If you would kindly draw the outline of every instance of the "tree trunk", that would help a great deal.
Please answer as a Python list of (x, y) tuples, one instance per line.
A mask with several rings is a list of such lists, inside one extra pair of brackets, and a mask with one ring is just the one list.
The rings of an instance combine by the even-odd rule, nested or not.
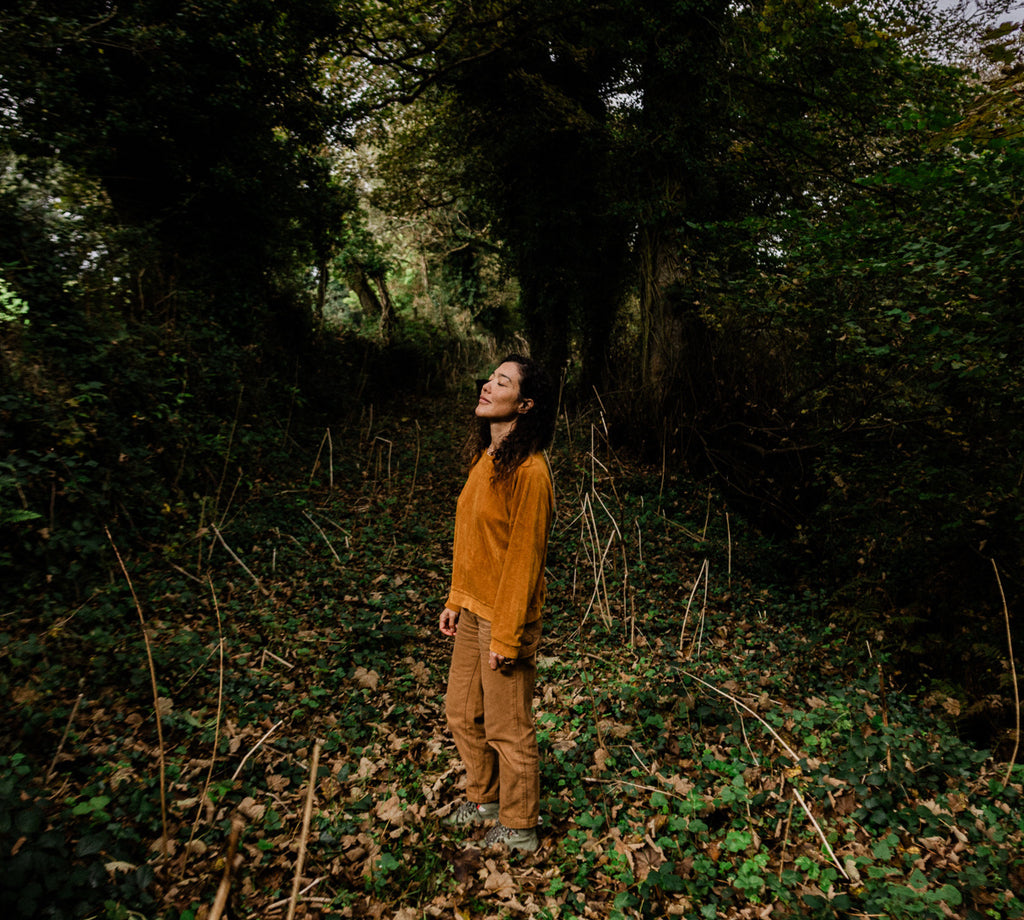
[(346, 280), (350, 287), (356, 294), (363, 311), (378, 318), (380, 338), (383, 344), (389, 344), (393, 335), (395, 322), (395, 314), (393, 304), (382, 275), (375, 273), (371, 276), (361, 264), (355, 263), (350, 266), (346, 274)]

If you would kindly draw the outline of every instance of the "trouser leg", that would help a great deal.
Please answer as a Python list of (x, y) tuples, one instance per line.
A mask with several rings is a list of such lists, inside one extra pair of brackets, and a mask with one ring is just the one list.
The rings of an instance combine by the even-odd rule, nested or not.
[(500, 822), (509, 828), (531, 828), (536, 826), (539, 815), (539, 755), (533, 713), (533, 698), (536, 679), (536, 655), (541, 629), (540, 620), (525, 626), (520, 657), (511, 665), (495, 670), (489, 669), (490, 623), (480, 620), (479, 625), (481, 679), (483, 692), (484, 726), (487, 743), (497, 756), (500, 791)]
[[(479, 804), (499, 801), (499, 768), (497, 752), (486, 741), (482, 671), (488, 668), (485, 652), (481, 662), (480, 625), (490, 626), (465, 609), (459, 616), (449, 673), (445, 705), (448, 724), (467, 773), (467, 800)], [(486, 640), (489, 646), (490, 633), (488, 627)]]

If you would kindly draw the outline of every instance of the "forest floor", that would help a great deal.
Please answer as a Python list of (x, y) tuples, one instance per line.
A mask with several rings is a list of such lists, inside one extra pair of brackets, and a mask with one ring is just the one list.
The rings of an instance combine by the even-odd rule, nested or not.
[(253, 917), (508, 918), (1024, 917), (1023, 773), (960, 741), (954, 728), (957, 701), (941, 694), (911, 695), (878, 638), (854, 635), (820, 615), (813, 596), (776, 588), (758, 541), (703, 485), (621, 461), (607, 444), (600, 416), (562, 422), (551, 454), (559, 500), (548, 566), (549, 594), (535, 708), (542, 754), (542, 843), (537, 853), (513, 855), (482, 849), (482, 830), (452, 833), (439, 820), (461, 796), (462, 772), (444, 723), (442, 700), (450, 644), (435, 628), (446, 589), (454, 505), (465, 471), (459, 446), (465, 422), (450, 402), (435, 401), (358, 419), (295, 447), (292, 471), (258, 477), (232, 468), (196, 511), (168, 509), (170, 541), (145, 553), (121, 554), (108, 582), (74, 608), (9, 612), (0, 623), (6, 711), (0, 723), (0, 896), (16, 917), (205, 918), (212, 916)]

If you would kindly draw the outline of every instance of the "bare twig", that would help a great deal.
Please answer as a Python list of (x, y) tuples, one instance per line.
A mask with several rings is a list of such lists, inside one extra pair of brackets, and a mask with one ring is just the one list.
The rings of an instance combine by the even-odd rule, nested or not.
[[(888, 728), (889, 724), (889, 719), (884, 672), (882, 663), (878, 662), (877, 666), (878, 670), (880, 703), (882, 711), (882, 718), (883, 726)], [(887, 756), (886, 754), (887, 769), (891, 772), (892, 768), (892, 753), (891, 746), (887, 740), (886, 745)]]
[(220, 516), (220, 526), (223, 527), (227, 519), (229, 511), (232, 505), (239, 486), (245, 473), (240, 469), (239, 474), (223, 511)]
[(328, 450), (328, 468), (329, 490), (333, 491), (334, 484), (333, 473), (333, 440), (331, 436), (330, 427), (327, 428)]
[(202, 580), (181, 567), (172, 562), (167, 563), (174, 569), (191, 580), (199, 584), (205, 584)]
[(416, 431), (416, 452), (412, 477), (409, 495), (410, 501), (414, 494), (420, 457), (420, 425), (417, 419), (415, 423)]
[(293, 664), (278, 656), (267, 649), (264, 649), (262, 653), (261, 668), (262, 669), (266, 657), (268, 656), (289, 670), (293, 668)]
[[(230, 455), (233, 444), (233, 440), (240, 412), (242, 399), (244, 391), (244, 385), (240, 385), (238, 397), (236, 404), (236, 410), (225, 451), (224, 459), (221, 476), (216, 491), (214, 499), (214, 507), (212, 517), (217, 517), (219, 510), (220, 498), (228, 466), (230, 459)], [(220, 520), (223, 522), (223, 515)]]
[(302, 870), (305, 858), (308, 836), (317, 781), (317, 773), (321, 747), (319, 739), (314, 745), (301, 834), (300, 843), (296, 864), (291, 897), (287, 914), (287, 920), (293, 920), (299, 897)]
[(59, 743), (44, 780), (44, 784), (49, 782), (54, 772), (59, 757), (65, 744), (74, 720), (85, 693), (80, 692), (74, 704), (65, 727), (62, 737)]
[(782, 873), (785, 866), (785, 857), (788, 844), (789, 834), (794, 803), (791, 800), (789, 810), (785, 822), (783, 842), (781, 852), (778, 877), (781, 880)]
[(710, 579), (708, 570), (706, 569), (704, 583), (704, 596), (702, 605), (697, 638), (697, 656), (700, 656), (706, 618)]
[(610, 779), (588, 776), (583, 776), (582, 781), (592, 783), (619, 786), (627, 786), (639, 790), (660, 793), (668, 797), (685, 801), (687, 797), (671, 791), (665, 788), (661, 788), (637, 783), (621, 779)]
[(377, 447), (378, 442), (382, 445), (387, 445), (387, 483), (390, 487), (392, 473), (391, 466), (393, 447), (393, 441), (380, 436), (376, 436), (373, 443), (376, 463), (374, 474), (374, 480), (376, 484), (381, 472), (381, 467), (384, 457), (382, 447)]
[[(198, 800), (196, 816), (193, 823), (189, 839), (189, 845), (194, 838), (199, 826), (199, 821), (212, 779), (213, 772), (218, 750), (223, 706), (224, 670), (224, 642), (222, 624), (218, 601), (212, 579), (207, 576), (216, 616), (218, 632), (219, 664), (217, 710), (213, 743), (209, 767), (202, 791)], [(185, 855), (182, 861), (180, 876), (184, 878), (188, 857), (188, 847), (186, 847)]]
[(242, 561), (227, 544), (216, 525), (211, 522), (210, 526), (217, 539), (233, 559), (250, 577), (264, 596), (270, 596), (270, 592), (262, 585), (260, 581)]
[(329, 429), (328, 429), (321, 441), (311, 469), (309, 480), (310, 487), (319, 465), (320, 457), (325, 443), (327, 443), (329, 433)]
[(683, 534), (696, 543), (702, 543), (706, 542), (706, 536), (699, 535), (682, 525), (666, 516), (662, 515), (661, 520), (683, 532)]
[(681, 669), (679, 673), (694, 680), (702, 686), (723, 697), (747, 712), (760, 722), (785, 751), (796, 766), (799, 762), (800, 757), (785, 741), (772, 726), (768, 723), (754, 710), (736, 697), (704, 680), (691, 672)]
[(328, 539), (325, 533), (308, 512), (303, 511), (304, 515), (316, 529), (319, 533), (339, 564), (341, 563), (340, 557)]
[(1014, 690), (1016, 720), (1015, 733), (1015, 744), (1002, 786), (1004, 790), (1010, 779), (1019, 749), (1020, 742), (1021, 710), (1020, 696), (1016, 672), (1009, 613), (1008, 607), (997, 564), (993, 558), (992, 562), (1002, 601), (1007, 633), (1008, 649), (1011, 672), (1011, 678)]
[(695, 581), (685, 609), (684, 620), (681, 629), (679, 646), (679, 650), (683, 652), (686, 631), (691, 605), (697, 589), (699, 587), (702, 577), (706, 578), (709, 564), (706, 557)]
[[(265, 908), (265, 912), (274, 912), (288, 906), (291, 901), (291, 897), (271, 903)], [(299, 892), (299, 896), (302, 897), (327, 878), (325, 875), (316, 879), (307, 885)], [(324, 903), (328, 903), (333, 899), (327, 898), (319, 898), (315, 899), (305, 898), (307, 904), (313, 902)]]
[(818, 834), (833, 863), (848, 881), (850, 878), (849, 873), (843, 864), (839, 861), (826, 836), (820, 825), (814, 817), (798, 789), (792, 785), (793, 792), (808, 818)]
[(731, 586), (732, 562), (732, 545), (731, 536), (730, 517), (728, 513), (725, 514), (725, 519), (727, 534), (727, 583), (730, 588)]
[(125, 577), (134, 601), (139, 618), (148, 661), (156, 722), (158, 741), (159, 775), (159, 787), (163, 833), (162, 840), (165, 848), (170, 842), (168, 823), (166, 792), (166, 768), (163, 733), (155, 668), (150, 641), (147, 631), (143, 612), (128, 571), (109, 530), (105, 527), (106, 534)]
[(207, 920), (220, 920), (226, 906), (230, 890), (232, 875), (241, 832), (244, 826), (244, 821), (236, 815), (232, 823), (229, 841), (228, 851), (225, 861), (223, 874), (212, 906)]
[(284, 721), (280, 719), (276, 724), (266, 731), (262, 737), (257, 742), (245, 755), (231, 778), (233, 783), (237, 779), (246, 762), (249, 758), (259, 747)]

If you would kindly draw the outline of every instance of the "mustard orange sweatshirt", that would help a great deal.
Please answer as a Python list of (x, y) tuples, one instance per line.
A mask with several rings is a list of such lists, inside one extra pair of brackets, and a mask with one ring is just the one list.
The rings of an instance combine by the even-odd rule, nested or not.
[(473, 466), (457, 503), (453, 556), (452, 583), (446, 606), (455, 611), (466, 609), (491, 623), (491, 651), (510, 659), (518, 657), (524, 625), (540, 617), (546, 590), (544, 570), (553, 505), (553, 489), (547, 462), (542, 454), (531, 455), (516, 470), (510, 482), (492, 483), (494, 460), (485, 452)]

